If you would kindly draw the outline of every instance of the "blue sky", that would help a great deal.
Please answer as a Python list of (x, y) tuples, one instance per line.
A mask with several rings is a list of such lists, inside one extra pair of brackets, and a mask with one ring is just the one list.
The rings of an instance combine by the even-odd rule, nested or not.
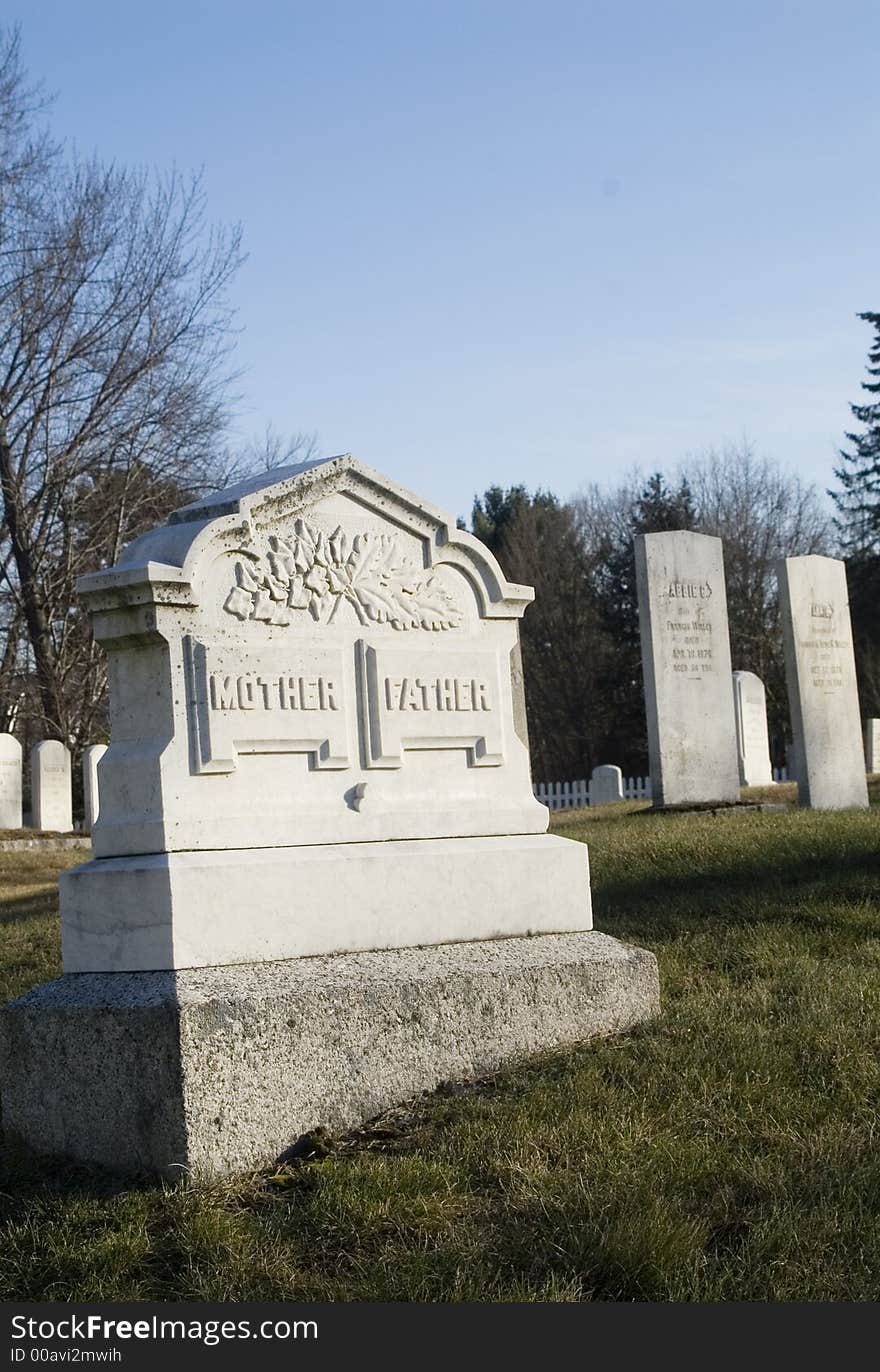
[(119, 163), (203, 169), (212, 218), (242, 223), (248, 260), (234, 283), (242, 396), (236, 431), (243, 440), (264, 430), (317, 430), (324, 454), (349, 451), (456, 514), (468, 514), (473, 495), (493, 483), (541, 485), (566, 497), (588, 482), (676, 464), (688, 454), (743, 437), (824, 488), (862, 381), (870, 331), (854, 314), (880, 307), (877, 158), (880, 111), (875, 90), (880, 11), (878, 3), (604, 3), (387, 0), (229, 3), (7, 0), (6, 18), (21, 21), (25, 64), (57, 94), (52, 119), (56, 133)]

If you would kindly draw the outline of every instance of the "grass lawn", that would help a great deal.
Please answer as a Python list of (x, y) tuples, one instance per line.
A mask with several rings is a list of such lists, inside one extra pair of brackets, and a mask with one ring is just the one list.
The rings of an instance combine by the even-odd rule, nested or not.
[[(880, 1284), (880, 807), (868, 812), (655, 816), (635, 804), (559, 815), (556, 831), (590, 843), (596, 927), (656, 951), (661, 968), (662, 1017), (648, 1027), (537, 1061), (467, 1089), (423, 1098), (342, 1141), (324, 1158), (211, 1186), (122, 1185), (102, 1173), (4, 1153), (0, 1180), (0, 1299), (536, 1301), (877, 1300)], [(55, 879), (82, 854), (0, 853), (0, 991), (5, 999), (59, 972)]]

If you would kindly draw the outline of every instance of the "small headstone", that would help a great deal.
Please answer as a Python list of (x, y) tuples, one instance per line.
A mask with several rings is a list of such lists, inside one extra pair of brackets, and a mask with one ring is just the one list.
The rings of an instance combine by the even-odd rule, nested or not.
[(0, 830), (22, 828), (22, 750), (19, 742), (12, 734), (2, 733), (0, 737)]
[(763, 683), (756, 674), (746, 671), (733, 671), (733, 677), (735, 710), (740, 780), (741, 784), (751, 786), (764, 786), (772, 784), (772, 766), (770, 758), (765, 689)]
[(90, 832), (97, 822), (99, 810), (98, 765), (99, 761), (107, 751), (107, 745), (100, 744), (87, 747), (84, 751), (82, 761), (84, 808), (84, 818), (86, 827)]
[(866, 808), (868, 801), (845, 562), (815, 554), (780, 560), (778, 572), (789, 703), (792, 724), (800, 804), (814, 809)]
[(640, 630), (653, 801), (655, 806), (737, 802), (740, 794), (727, 610), (721, 539), (696, 533), (676, 531), (636, 536), (635, 547)]
[(589, 794), (591, 807), (618, 802), (624, 799), (622, 770), (617, 766), (611, 765), (603, 765), (593, 769), (591, 776)]
[(31, 751), (32, 824), (35, 829), (68, 833), (73, 829), (72, 808), (71, 763), (69, 750), (61, 741), (47, 740), (34, 745)]
[(865, 729), (864, 733), (866, 772), (870, 774), (880, 773), (880, 719), (870, 718), (865, 720)]

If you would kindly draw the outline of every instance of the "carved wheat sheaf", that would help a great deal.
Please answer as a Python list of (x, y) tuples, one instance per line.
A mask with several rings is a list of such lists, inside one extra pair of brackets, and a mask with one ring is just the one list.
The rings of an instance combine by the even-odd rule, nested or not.
[(266, 548), (245, 551), (235, 567), (235, 584), (224, 604), (224, 610), (243, 621), (254, 620), (282, 626), (294, 623), (295, 612), (307, 610), (316, 622), (330, 623), (344, 599), (351, 604), (361, 624), (380, 623), (401, 631), (413, 629), (446, 630), (459, 626), (464, 615), (435, 575), (415, 565), (401, 553), (396, 536), (363, 531), (350, 539), (339, 527), (330, 536), (297, 519), (289, 541), (272, 534)]

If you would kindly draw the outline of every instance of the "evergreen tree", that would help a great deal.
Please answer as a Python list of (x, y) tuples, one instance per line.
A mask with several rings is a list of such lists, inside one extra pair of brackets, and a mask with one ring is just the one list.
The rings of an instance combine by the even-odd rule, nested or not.
[(870, 398), (868, 403), (849, 407), (864, 432), (846, 434), (852, 449), (841, 451), (842, 463), (834, 470), (841, 489), (830, 492), (838, 511), (836, 523), (843, 552), (846, 556), (857, 673), (862, 710), (868, 716), (880, 716), (880, 617), (877, 607), (880, 602), (880, 313), (865, 312), (858, 315), (871, 325), (875, 334), (868, 356), (867, 372), (870, 379), (861, 384)]
[(552, 493), (538, 491), (532, 494), (522, 485), (507, 489), (495, 485), (474, 501), (471, 530), (495, 553), (508, 579), (534, 587), (536, 597), (519, 626), (533, 778), (546, 781), (588, 776), (599, 758), (596, 749), (604, 730), (601, 684), (601, 633), (591, 579), (592, 569), (570, 505), (562, 505)]
[(865, 428), (862, 433), (846, 433), (852, 449), (840, 451), (841, 464), (833, 470), (841, 489), (830, 492), (838, 511), (837, 525), (845, 552), (858, 557), (880, 554), (880, 313), (862, 312), (858, 317), (869, 323), (875, 331), (875, 337), (868, 354), (867, 372), (871, 379), (862, 383), (862, 388), (871, 398), (867, 404), (852, 404), (850, 408), (855, 418)]
[[(525, 486), (521, 484), (505, 490), (497, 485), (488, 488), (482, 497), (475, 496), (472, 509), (471, 530), (497, 556), (504, 544), (506, 536), (523, 510), (534, 508), (540, 510), (556, 510), (560, 506), (556, 496), (538, 489), (532, 496)], [(464, 527), (463, 521), (459, 521), (459, 527)]]

